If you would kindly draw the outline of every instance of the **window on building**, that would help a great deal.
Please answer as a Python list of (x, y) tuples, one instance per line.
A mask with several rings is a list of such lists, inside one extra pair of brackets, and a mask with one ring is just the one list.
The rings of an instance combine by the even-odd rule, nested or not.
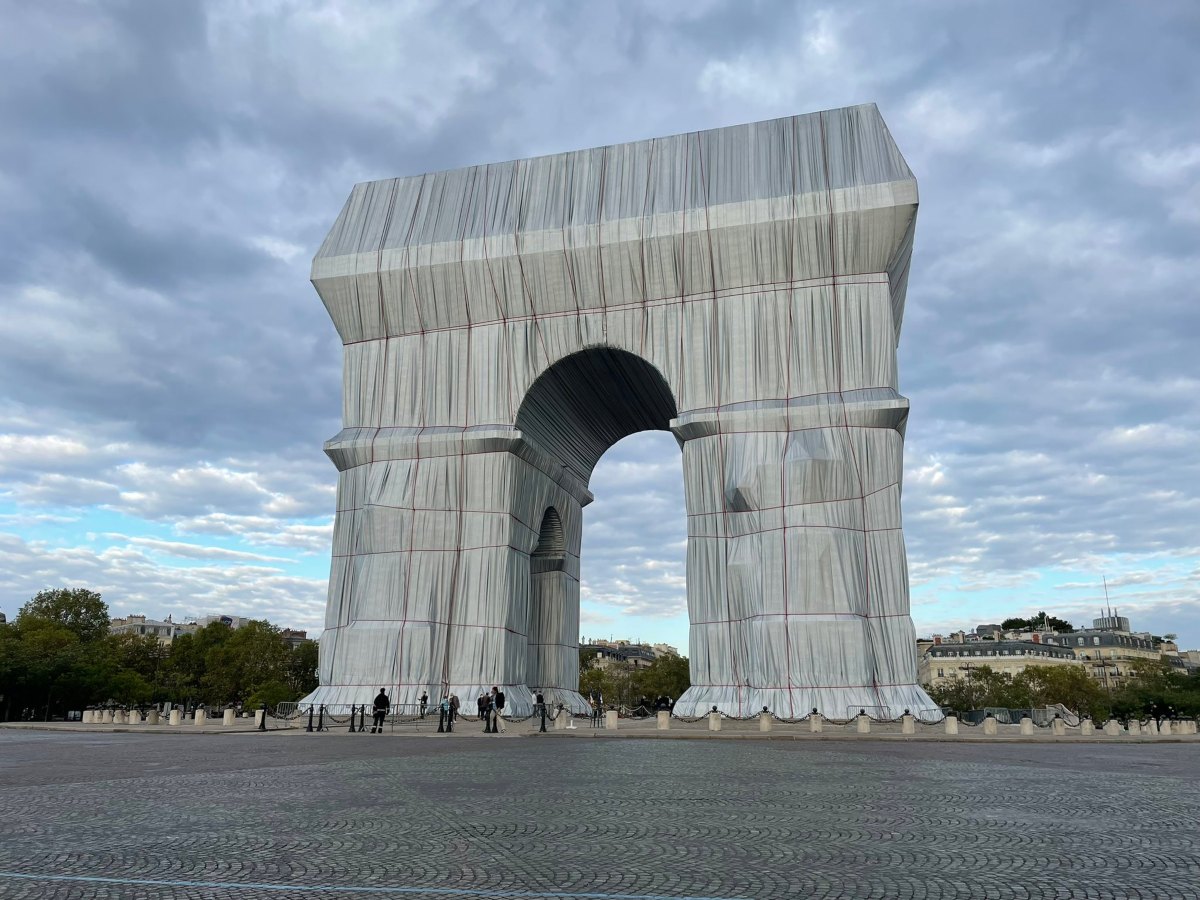
[(1101, 642), (1100, 637), (1096, 636), (1097, 637), (1093, 637), (1093, 645), (1095, 646), (1099, 646)]
[(944, 671), (942, 668), (938, 668), (937, 671), (937, 677), (940, 678), (944, 677)]

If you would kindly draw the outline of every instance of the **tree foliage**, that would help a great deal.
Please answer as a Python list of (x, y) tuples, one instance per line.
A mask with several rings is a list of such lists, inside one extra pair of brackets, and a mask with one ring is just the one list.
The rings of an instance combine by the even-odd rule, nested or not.
[(1037, 615), (1029, 618), (1021, 618), (1017, 617), (1006, 619), (1001, 623), (1001, 629), (1005, 631), (1018, 630), (1032, 630), (1036, 628), (1047, 628), (1059, 633), (1072, 633), (1075, 629), (1071, 623), (1063, 619), (1048, 614), (1044, 611), (1040, 611)]
[(22, 607), (14, 622), (0, 625), (0, 718), (48, 718), (91, 705), (108, 703), (135, 706), (164, 702), (215, 706), (296, 700), (316, 687), (317, 643), (308, 640), (292, 650), (276, 627), (266, 622), (250, 622), (236, 630), (217, 621), (164, 647), (154, 636), (109, 634), (109, 610), (99, 594), (85, 589), (43, 590)]
[(939, 705), (961, 712), (989, 707), (1020, 709), (1061, 705), (1074, 712), (1101, 721), (1113, 716), (1120, 718), (1200, 717), (1200, 673), (1189, 675), (1163, 662), (1137, 661), (1130, 664), (1131, 677), (1123, 687), (1114, 692), (1107, 691), (1083, 668), (1071, 665), (1029, 667), (1015, 675), (996, 672), (986, 665), (971, 668), (964, 677), (944, 682), (930, 689), (930, 695)]
[(70, 589), (64, 588), (40, 591), (18, 611), (17, 621), (28, 630), (45, 627), (61, 627), (72, 633), (82, 642), (87, 643), (107, 637), (110, 622), (108, 609), (98, 593), (82, 588)]
[(627, 663), (613, 662), (606, 666), (598, 666), (590, 660), (581, 660), (580, 691), (587, 697), (599, 692), (604, 698), (606, 705), (638, 706), (643, 697), (652, 702), (659, 696), (666, 696), (676, 701), (690, 685), (689, 663), (687, 657), (666, 656), (655, 659), (648, 667), (635, 668)]

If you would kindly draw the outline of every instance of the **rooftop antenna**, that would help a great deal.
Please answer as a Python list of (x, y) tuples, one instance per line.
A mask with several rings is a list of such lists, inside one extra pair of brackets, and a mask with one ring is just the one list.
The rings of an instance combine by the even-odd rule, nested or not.
[(1109, 604), (1109, 597), (1107, 589), (1106, 578), (1105, 576), (1102, 576), (1102, 581), (1104, 586), (1104, 590), (1106, 601), (1106, 605), (1107, 615), (1111, 618), (1112, 614), (1110, 605)]

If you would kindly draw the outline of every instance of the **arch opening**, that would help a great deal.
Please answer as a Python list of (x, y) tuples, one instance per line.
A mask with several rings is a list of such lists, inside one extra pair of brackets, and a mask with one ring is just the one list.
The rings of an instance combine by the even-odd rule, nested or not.
[(596, 464), (605, 451), (624, 437), (647, 430), (669, 430), (671, 420), (678, 415), (675, 399), (669, 386), (657, 368), (637, 355), (613, 347), (594, 347), (569, 355), (548, 368), (529, 389), (516, 417), (516, 426), (531, 443), (554, 457), (587, 483)]

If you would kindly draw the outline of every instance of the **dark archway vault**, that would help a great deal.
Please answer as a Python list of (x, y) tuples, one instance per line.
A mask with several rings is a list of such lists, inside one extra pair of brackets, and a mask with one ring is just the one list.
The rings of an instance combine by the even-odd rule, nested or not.
[(516, 426), (530, 442), (568, 467), (585, 483), (589, 481), (592, 470), (605, 451), (624, 437), (646, 430), (668, 430), (677, 410), (670, 388), (654, 366), (632, 353), (611, 347), (593, 347), (570, 355), (547, 369), (530, 388), (517, 414)]

